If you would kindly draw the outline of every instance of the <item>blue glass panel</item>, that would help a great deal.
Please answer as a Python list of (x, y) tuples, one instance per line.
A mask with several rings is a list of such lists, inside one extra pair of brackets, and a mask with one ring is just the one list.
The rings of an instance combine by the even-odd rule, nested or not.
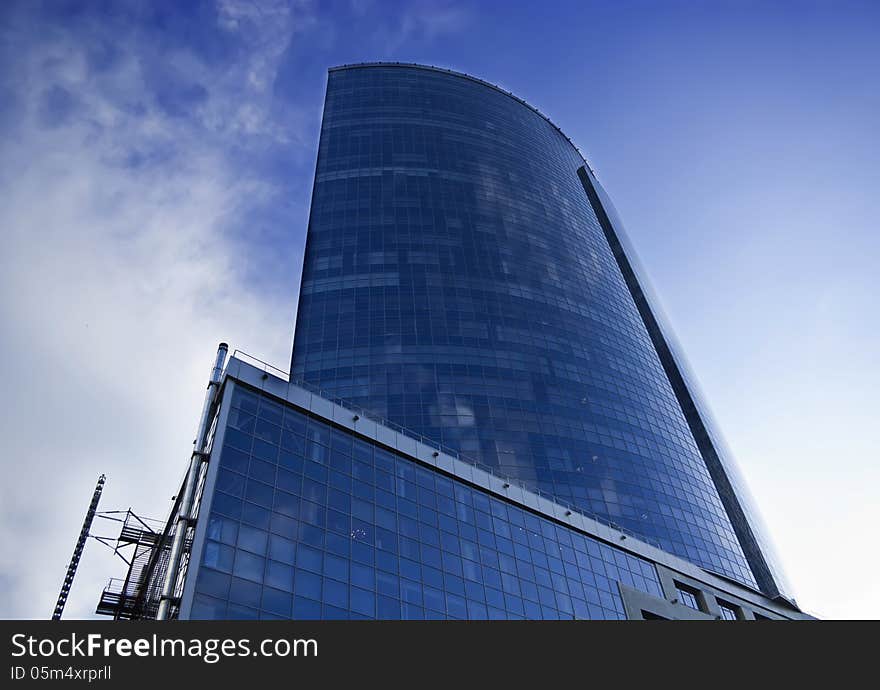
[(371, 618), (375, 616), (375, 596), (372, 592), (356, 587), (352, 587), (350, 593), (351, 605), (351, 609), (355, 612)]
[(238, 539), (237, 543), (238, 547), (259, 555), (264, 555), (266, 550), (268, 535), (265, 531), (256, 529), (247, 525), (242, 525), (239, 530)]
[(244, 412), (254, 415), (258, 411), (259, 399), (258, 394), (252, 392), (242, 388), (237, 388), (234, 392), (231, 403), (233, 408), (237, 408)]
[(202, 562), (204, 566), (225, 572), (231, 572), (233, 568), (234, 556), (234, 549), (229, 546), (208, 540), (205, 545)]
[(235, 560), (233, 572), (237, 577), (251, 580), (257, 582), (262, 582), (264, 573), (265, 559), (261, 557), (242, 550), (237, 550), (235, 556)]
[(259, 618), (259, 611), (255, 609), (230, 603), (227, 610), (227, 618), (230, 620), (255, 620)]
[(263, 591), (262, 608), (269, 612), (285, 618), (290, 618), (291, 614), (292, 601), (293, 599), (290, 593), (269, 587), (265, 587)]
[(239, 522), (225, 518), (221, 515), (213, 514), (209, 517), (207, 530), (206, 534), (208, 539), (222, 542), (231, 545), (235, 545), (237, 541), (237, 537), (239, 526)]
[(278, 561), (268, 560), (266, 567), (266, 571), (264, 579), (264, 584), (274, 588), (289, 592), (293, 591), (293, 576), (294, 570), (292, 566)]
[(295, 563), (295, 542), (272, 533), (269, 537), (269, 557), (274, 560), (289, 564)]
[(258, 583), (233, 577), (231, 582), (229, 598), (231, 603), (233, 603), (252, 608), (258, 608), (261, 600), (262, 587)]
[(242, 514), (241, 518), (242, 522), (261, 529), (268, 529), (271, 521), (271, 512), (265, 507), (246, 501), (242, 505)]
[(293, 618), (301, 620), (313, 620), (321, 618), (321, 606), (320, 602), (300, 597), (294, 597)]
[(219, 598), (227, 599), (230, 581), (230, 576), (221, 572), (207, 568), (200, 568), (196, 585), (196, 589), (200, 593)]
[(226, 619), (226, 609), (227, 605), (226, 600), (222, 600), (200, 594), (197, 594), (194, 599), (191, 614), (191, 618), (196, 619)]
[(315, 573), (304, 570), (297, 569), (295, 573), (295, 581), (294, 579), (295, 592), (299, 595), (313, 599), (320, 599), (322, 587), (321, 577)]

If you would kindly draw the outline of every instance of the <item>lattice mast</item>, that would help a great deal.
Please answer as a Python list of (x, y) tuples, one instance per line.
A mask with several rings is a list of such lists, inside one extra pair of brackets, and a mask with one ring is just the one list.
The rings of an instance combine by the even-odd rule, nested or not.
[(90, 534), (91, 526), (96, 513), (106, 479), (106, 475), (100, 474), (91, 501), (87, 510), (83, 524), (59, 594), (51, 620), (60, 620), (74, 579), (79, 565), (85, 544)]

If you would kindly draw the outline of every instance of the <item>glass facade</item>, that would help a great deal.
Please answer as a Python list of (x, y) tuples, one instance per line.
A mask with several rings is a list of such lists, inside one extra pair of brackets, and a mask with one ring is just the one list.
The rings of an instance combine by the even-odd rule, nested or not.
[(753, 586), (755, 582), (733, 528), (635, 304), (576, 172), (585, 162), (570, 141), (544, 117), (518, 99), (478, 80), (442, 70), (401, 65), (372, 65), (330, 70), (308, 232), (291, 370), (293, 379), (301, 380), (437, 442), (576, 509), (619, 526), (695, 564)]
[(626, 619), (617, 581), (659, 598), (663, 595), (654, 564), (537, 515), (308, 416), (294, 408), (236, 384), (222, 448), (211, 455), (219, 460), (214, 489), (205, 502), (206, 537), (201, 552), (193, 555), (199, 564), (190, 618), (407, 619)]

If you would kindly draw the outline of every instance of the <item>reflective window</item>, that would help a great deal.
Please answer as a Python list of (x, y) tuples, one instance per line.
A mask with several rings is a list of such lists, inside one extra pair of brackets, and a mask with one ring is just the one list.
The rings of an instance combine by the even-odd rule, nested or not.
[(720, 601), (718, 602), (721, 613), (722, 620), (726, 620), (730, 621), (737, 620), (740, 618), (737, 611), (737, 607), (729, 604), (723, 603)]
[(696, 592), (677, 584), (676, 589), (679, 603), (695, 610), (701, 610), (696, 593)]

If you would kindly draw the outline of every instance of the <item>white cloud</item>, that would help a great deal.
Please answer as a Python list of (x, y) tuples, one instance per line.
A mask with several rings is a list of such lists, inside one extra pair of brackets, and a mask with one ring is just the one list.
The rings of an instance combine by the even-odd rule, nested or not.
[[(0, 491), (0, 617), (49, 616), (98, 473), (109, 474), (101, 509), (128, 508), (161, 518), (187, 461), (216, 342), (227, 340), (284, 367), (288, 358), (295, 306), (296, 247), (289, 250), (291, 280), (287, 290), (257, 290), (246, 278), (248, 252), (238, 238), (249, 210), (270, 204), (279, 192), (231, 153), (251, 144), (240, 136), (269, 137), (273, 142), (296, 141), (301, 134), (272, 118), (270, 97), (244, 77), (258, 71), (260, 84), (272, 78), (289, 24), (279, 26), (274, 42), (236, 76), (217, 72), (186, 49), (163, 56), (131, 34), (108, 69), (91, 70), (82, 37), (55, 29), (21, 47), (11, 88), (16, 96), (14, 131), (0, 154), (0, 222), (4, 246), (0, 258), (0, 316), (4, 325), (0, 361), (5, 397), (1, 426), (4, 482)], [(66, 612), (67, 617), (91, 616), (105, 580), (123, 570), (112, 554), (92, 541), (86, 551)], [(150, 96), (149, 59), (204, 85), (207, 94), (190, 117), (174, 117)], [(112, 535), (116, 526), (95, 524), (95, 533)], [(47, 92), (56, 87), (56, 102), (47, 102)]]
[(219, 130), (225, 128), (234, 133), (242, 133), (253, 136), (261, 134), (276, 142), (288, 143), (292, 128), (276, 123), (271, 114), (272, 86), (279, 62), (293, 39), (315, 25), (317, 19), (312, 3), (302, 0), (269, 0), (262, 2), (231, 0), (219, 0), (217, 4), (218, 24), (224, 29), (235, 34), (243, 49), (240, 59), (223, 71), (215, 74), (214, 90), (235, 91), (244, 87), (248, 97), (247, 103), (239, 104), (236, 98), (215, 99), (205, 114), (206, 121)]
[(469, 21), (470, 13), (462, 6), (454, 3), (432, 0), (422, 0), (410, 4), (398, 15), (397, 21), (388, 26), (380, 28), (375, 34), (374, 41), (381, 46), (386, 56), (393, 54), (406, 44), (415, 43), (430, 42), (440, 37), (462, 31)]

